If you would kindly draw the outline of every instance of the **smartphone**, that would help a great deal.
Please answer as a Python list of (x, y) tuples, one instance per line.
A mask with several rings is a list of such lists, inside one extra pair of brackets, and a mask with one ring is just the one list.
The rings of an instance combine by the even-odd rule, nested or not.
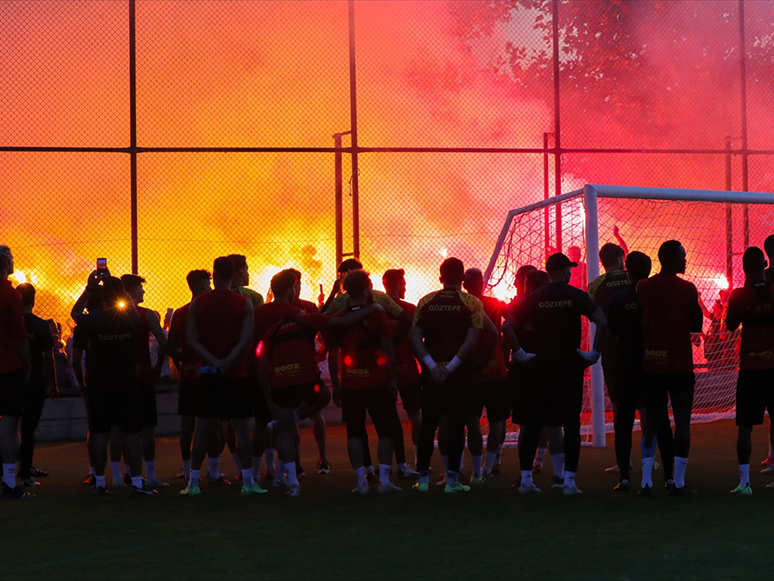
[(106, 277), (108, 272), (107, 265), (107, 258), (97, 258), (96, 263), (96, 268), (98, 275), (102, 278)]

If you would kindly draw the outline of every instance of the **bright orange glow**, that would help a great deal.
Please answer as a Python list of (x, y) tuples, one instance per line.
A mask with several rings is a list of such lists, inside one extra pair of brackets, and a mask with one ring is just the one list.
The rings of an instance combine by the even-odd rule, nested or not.
[(117, 305), (120, 308), (124, 308), (126, 305), (127, 304), (123, 301), (119, 301)]

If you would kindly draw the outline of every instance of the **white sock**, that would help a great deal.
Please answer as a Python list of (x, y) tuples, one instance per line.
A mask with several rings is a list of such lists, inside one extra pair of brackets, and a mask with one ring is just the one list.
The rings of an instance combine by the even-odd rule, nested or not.
[(375, 469), (373, 465), (372, 465), (365, 467), (366, 474), (370, 475), (374, 475), (375, 473)]
[(276, 475), (275, 477), (280, 478), (284, 478), (286, 470), (284, 461), (282, 459), (278, 458), (277, 460)]
[(406, 472), (404, 471), (410, 470), (410, 468), (406, 462), (399, 464), (398, 467), (400, 470)]
[(447, 471), (446, 474), (446, 485), (451, 487), (455, 487), (457, 484), (457, 472), (451, 471)]
[(189, 460), (184, 460), (183, 463), (184, 471), (184, 475), (186, 479), (189, 479), (191, 470), (191, 461)]
[[(124, 468), (124, 473), (131, 478), (132, 475), (130, 466), (125, 461)], [(93, 471), (92, 474), (95, 474)]]
[(145, 462), (146, 474), (146, 478), (151, 482), (156, 482), (157, 478), (155, 472), (155, 461), (150, 461), (146, 460)]
[(300, 486), (297, 478), (296, 469), (296, 462), (285, 463), (285, 469), (287, 473), (289, 485), (294, 486)]
[(380, 479), (380, 483), (383, 487), (390, 483), (391, 465), (379, 464)]
[(121, 482), (121, 473), (120, 460), (118, 461), (111, 461), (112, 478), (114, 482)]
[(565, 471), (564, 480), (564, 486), (567, 487), (571, 488), (576, 486), (575, 483), (575, 479), (576, 473), (574, 472), (569, 471)]
[[(269, 447), (265, 449), (263, 457), (264, 457), (266, 464), (266, 468), (268, 472), (272, 472), (276, 470), (275, 457), (275, 450)], [(254, 466), (255, 469), (255, 463)]]
[(445, 472), (448, 471), (448, 455), (441, 455), (441, 457)]
[(243, 482), (243, 486), (250, 488), (253, 484), (253, 468), (244, 469), (244, 467), (241, 471)]
[(5, 464), (5, 462), (2, 466), (3, 472), (3, 482), (10, 488), (16, 488), (16, 463)]
[(642, 477), (641, 486), (642, 488), (649, 487), (653, 488), (652, 477), (652, 472), (654, 461), (654, 457), (642, 457)]
[(533, 474), (532, 470), (521, 470), (521, 486), (528, 486), (533, 485)]
[(252, 459), (253, 463), (252, 464), (254, 479), (254, 481), (260, 481), (260, 472), (263, 459), (263, 456), (253, 456)]
[(743, 465), (739, 465), (740, 475), (740, 487), (744, 488), (746, 486), (750, 484), (749, 473), (750, 464), (745, 464)]
[(556, 454), (551, 454), (551, 457), (555, 476), (564, 479), (565, 471), (565, 453), (558, 453)]
[(473, 476), (480, 476), (482, 468), (482, 455), (472, 455), (473, 471)]
[(232, 452), (232, 458), (234, 462), (237, 469), (237, 470), (241, 470), (242, 468), (241, 462), (237, 453), (236, 452)]
[(137, 488), (142, 489), (143, 487), (142, 477), (141, 475), (139, 476), (132, 476), (132, 485)]
[(427, 471), (420, 473), (419, 482), (420, 483), (429, 483), (429, 474)]
[(209, 477), (213, 479), (217, 479), (220, 477), (219, 464), (219, 457), (211, 458), (211, 456), (208, 460), (209, 468)]
[(490, 474), (495, 463), (497, 458), (497, 452), (487, 452), (486, 456), (485, 465), (483, 470), (485, 474)]
[(547, 448), (541, 448), (539, 447), (536, 454), (535, 463), (536, 464), (542, 467), (544, 462), (545, 455), (547, 451)]
[(96, 475), (96, 487), (101, 487), (105, 488), (105, 475), (103, 474), (102, 476)]
[(495, 464), (500, 464), (501, 460), (503, 445), (499, 445), (496, 454), (496, 459)]
[(687, 465), (688, 458), (679, 457), (675, 456), (675, 488), (683, 488), (685, 485), (685, 476)]
[(367, 486), (367, 482), (365, 474), (365, 468), (362, 466), (354, 470), (358, 480), (358, 487)]
[(199, 486), (199, 482), (200, 478), (201, 470), (191, 469), (190, 472), (189, 484), (188, 485), (189, 489), (196, 488)]

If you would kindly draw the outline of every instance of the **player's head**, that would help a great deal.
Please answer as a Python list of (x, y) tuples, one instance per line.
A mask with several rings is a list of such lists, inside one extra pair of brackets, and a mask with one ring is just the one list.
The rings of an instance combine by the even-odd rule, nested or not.
[(339, 266), (337, 270), (337, 273), (342, 276), (353, 270), (363, 269), (362, 263), (358, 260), (354, 258), (350, 258), (343, 261)]
[(383, 274), (382, 281), (385, 291), (392, 299), (403, 299), (405, 296), (406, 287), (405, 272), (403, 269), (389, 269)]
[(523, 296), (526, 292), (525, 286), (527, 277), (529, 272), (538, 270), (535, 266), (531, 265), (523, 265), (517, 269), (515, 276), (515, 285), (518, 296)]
[(624, 265), (625, 252), (619, 245), (611, 243), (606, 243), (599, 249), (599, 257), (602, 264), (606, 271), (617, 269), (622, 269)]
[(36, 291), (34, 286), (29, 283), (22, 283), (15, 288), (21, 294), (23, 302), (23, 307), (33, 307), (35, 303), (35, 295)]
[(349, 295), (351, 301), (369, 300), (372, 295), (372, 284), (368, 273), (360, 268), (347, 273), (343, 283), (345, 292)]
[(440, 282), (446, 287), (460, 287), (464, 279), (465, 270), (463, 262), (457, 258), (453, 257), (449, 257), (440, 265)]
[(104, 308), (111, 309), (125, 309), (129, 306), (128, 301), (129, 297), (122, 280), (111, 276), (104, 279), (102, 289), (102, 301)]
[(746, 249), (743, 255), (743, 268), (744, 272), (747, 277), (763, 277), (767, 262), (763, 252), (759, 247), (752, 246)]
[(286, 270), (291, 273), (296, 277), (296, 281), (294, 285), (294, 298), (299, 298), (301, 290), (301, 272), (293, 268), (292, 267)]
[(774, 234), (767, 237), (764, 242), (764, 247), (768, 260), (769, 264), (774, 264)]
[(550, 279), (547, 272), (534, 269), (526, 273), (524, 289), (525, 294), (529, 294), (550, 283)]
[(297, 280), (296, 275), (290, 270), (283, 270), (273, 276), (270, 282), (271, 291), (275, 298), (275, 301), (282, 302), (291, 302), (295, 297), (295, 287)]
[(136, 305), (143, 302), (144, 298), (144, 291), (143, 284), (146, 282), (144, 278), (133, 274), (123, 274), (120, 280), (123, 285), (125, 291)]
[(0, 273), (6, 277), (10, 274), (14, 272), (14, 262), (12, 253), (9, 247), (5, 245), (0, 245)]
[(651, 272), (652, 264), (650, 257), (643, 253), (638, 251), (634, 251), (629, 253), (626, 258), (625, 265), (630, 282), (634, 284), (649, 277)]
[(562, 253), (555, 253), (548, 257), (546, 261), (546, 270), (552, 282), (564, 282), (569, 283), (572, 276), (572, 268), (577, 267), (578, 263), (572, 260)]
[(483, 274), (479, 268), (470, 268), (465, 271), (464, 276), (463, 286), (468, 293), (474, 296), (479, 297), (483, 295), (483, 291), (484, 283)]
[(678, 240), (668, 240), (661, 245), (658, 251), (658, 258), (661, 265), (661, 270), (669, 273), (684, 274), (686, 267), (686, 250)]
[(231, 288), (235, 275), (235, 266), (231, 258), (227, 256), (223, 256), (215, 259), (213, 265), (213, 281), (216, 287), (224, 288), (223, 287)]
[(576, 262), (580, 262), (582, 256), (580, 247), (576, 246), (570, 246), (568, 249), (568, 255), (571, 261)]
[(193, 270), (188, 273), (186, 278), (189, 288), (195, 298), (211, 290), (211, 283), (210, 285), (211, 276), (209, 272), (205, 270)]
[(234, 267), (234, 275), (231, 282), (236, 286), (249, 286), (249, 271), (246, 259), (246, 256), (239, 254), (232, 254), (227, 256), (232, 260)]

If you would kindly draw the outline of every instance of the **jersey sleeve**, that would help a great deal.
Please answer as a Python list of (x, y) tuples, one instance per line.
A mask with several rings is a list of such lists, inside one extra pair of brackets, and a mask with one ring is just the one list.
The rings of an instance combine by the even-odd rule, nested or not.
[(48, 323), (41, 319), (40, 322), (40, 334), (42, 338), (42, 348), (45, 349), (54, 348), (54, 338)]
[(599, 287), (604, 280), (606, 275), (602, 274), (589, 283), (587, 293), (593, 301), (595, 299), (595, 295)]
[(404, 310), (388, 295), (377, 291), (378, 292), (374, 292), (374, 301), (381, 305), (389, 316), (398, 318)]
[(345, 292), (337, 295), (325, 310), (323, 314), (330, 316), (333, 316), (345, 310), (347, 306), (348, 302), (348, 297)]
[[(20, 342), (26, 340), (28, 336), (24, 319), (23, 308), (23, 302), (21, 294), (16, 290), (8, 294), (13, 296), (8, 305), (10, 328), (8, 331), (9, 338), (16, 342)], [(0, 281), (1, 284), (7, 284), (4, 282)]]
[(435, 293), (432, 293), (421, 298), (415, 309), (412, 324), (412, 326), (418, 326), (421, 320), (422, 314), (426, 306), (432, 299)]
[(579, 309), (580, 314), (590, 319), (599, 308), (597, 304), (592, 299), (590, 295), (582, 290), (576, 289), (577, 292), (574, 293), (573, 299), (576, 303)]
[(477, 298), (467, 293), (460, 292), (460, 297), (462, 301), (470, 311), (471, 321), (471, 327), (475, 329), (482, 330), (484, 326), (483, 322), (485, 314), (483, 303)]
[(331, 317), (321, 314), (318, 312), (308, 312), (300, 316), (299, 320), (318, 331), (319, 332), (327, 331), (328, 324), (331, 319)]
[(73, 349), (78, 349), (85, 350), (87, 347), (89, 335), (89, 320), (85, 315), (81, 315), (78, 319), (77, 324), (73, 331)]

